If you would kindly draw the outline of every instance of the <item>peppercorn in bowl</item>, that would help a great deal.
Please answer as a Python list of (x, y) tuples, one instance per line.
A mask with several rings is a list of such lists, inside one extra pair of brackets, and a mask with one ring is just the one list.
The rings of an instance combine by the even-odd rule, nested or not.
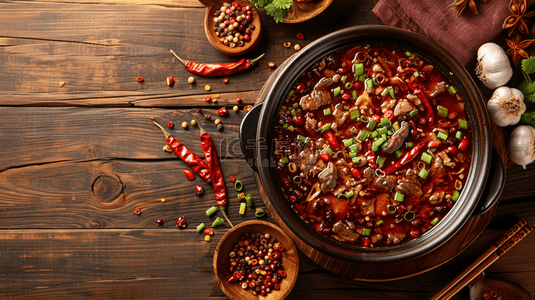
[(299, 266), (299, 260), (297, 250), (291, 239), (276, 225), (263, 221), (247, 221), (231, 228), (222, 238), (216, 248), (213, 260), (214, 271), (218, 284), (227, 297), (231, 299), (255, 299), (260, 296), (264, 299), (285, 299), (291, 291), (297, 278)]

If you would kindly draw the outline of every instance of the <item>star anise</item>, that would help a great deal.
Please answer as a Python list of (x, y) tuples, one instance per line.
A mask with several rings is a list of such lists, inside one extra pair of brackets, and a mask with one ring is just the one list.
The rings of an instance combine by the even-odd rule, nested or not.
[(529, 56), (525, 49), (526, 49), (530, 46), (535, 43), (535, 39), (530, 39), (522, 40), (521, 34), (516, 33), (513, 39), (505, 39), (510, 49), (506, 50), (506, 54), (511, 56), (513, 61), (515, 65), (519, 65), (521, 61), (522, 57), (529, 58)]
[[(464, 9), (466, 8), (467, 4), (473, 12), (477, 15), (478, 13), (477, 7), (475, 3), (475, 0), (455, 0), (454, 3), (451, 4), (450, 7), (456, 7), (457, 9), (458, 16), (460, 16)], [(480, 0), (483, 2), (487, 2), (487, 0)]]
[(529, 30), (527, 24), (532, 23), (524, 18), (531, 17), (535, 15), (535, 11), (533, 11), (526, 13), (527, 7), (526, 0), (522, 0), (518, 6), (516, 0), (512, 0), (509, 7), (511, 15), (507, 17), (502, 25), (503, 30), (508, 29), (508, 36), (510, 36), (514, 33), (516, 29), (523, 34), (528, 34)]

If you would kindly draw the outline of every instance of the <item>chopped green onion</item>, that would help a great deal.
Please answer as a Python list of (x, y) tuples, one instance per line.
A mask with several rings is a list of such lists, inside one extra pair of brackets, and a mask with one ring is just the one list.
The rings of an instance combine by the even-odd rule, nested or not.
[(372, 148), (370, 149), (374, 152), (376, 152), (380, 149), (379, 148), (376, 144), (372, 144)]
[(364, 228), (363, 230), (362, 228), (362, 235), (365, 236), (369, 236), (369, 235), (371, 231), (372, 230), (368, 228)]
[(288, 96), (289, 97), (291, 97), (294, 93), (295, 92), (293, 89), (289, 91)]
[(462, 132), (461, 131), (457, 131), (455, 135), (455, 138), (460, 140), (461, 138), (462, 140)]
[(355, 192), (351, 191), (347, 193), (346, 196), (347, 198), (351, 198), (354, 194), (354, 193)]
[(342, 197), (346, 198), (348, 200), (350, 199), (346, 196), (348, 195), (343, 194), (339, 194), (337, 197), (337, 202), (339, 202), (339, 199)]
[(374, 132), (371, 132), (371, 138), (374, 139), (380, 134), (376, 131), (372, 131)]
[(414, 145), (414, 143), (412, 142), (407, 142), (406, 145), (407, 148), (412, 148)]
[(388, 136), (389, 135), (393, 135), (394, 132), (389, 130), (390, 131), (387, 131)]
[(330, 115), (331, 115), (331, 109), (330, 108), (326, 108), (326, 110), (325, 108), (323, 112), (325, 116)]
[(292, 106), (293, 108), (297, 108), (299, 105), (299, 103), (293, 103)]
[(349, 150), (353, 153), (359, 152), (358, 151), (358, 146), (356, 144), (352, 144), (354, 145), (349, 146)]
[(347, 77), (345, 74), (341, 79), (341, 82), (345, 84), (346, 83)]
[(390, 120), (387, 118), (381, 118), (380, 125), (385, 126), (390, 126), (392, 124)]
[(394, 90), (392, 86), (390, 86), (387, 88), (392, 99), (395, 99), (395, 94)]
[(288, 129), (289, 126), (291, 126), (287, 123), (286, 122), (283, 126), (284, 129)]
[(265, 215), (265, 211), (263, 209), (259, 208), (257, 208), (255, 213), (255, 217), (260, 218), (264, 216)]
[(415, 109), (413, 110), (408, 114), (412, 117), (418, 114), (419, 113), (418, 109)]
[(215, 206), (212, 207), (207, 210), (206, 211), (206, 215), (209, 216), (210, 216), (217, 211), (217, 207)]
[(410, 211), (410, 210), (406, 212), (405, 212), (403, 216), (404, 219), (409, 222), (414, 220), (416, 217), (416, 215), (414, 211)]
[(387, 205), (387, 208), (388, 212), (393, 213), (395, 213), (397, 210), (396, 206), (392, 205)]
[(425, 180), (429, 174), (429, 171), (428, 171), (424, 169), (422, 169), (419, 173), (419, 177)]
[(353, 64), (353, 71), (355, 75), (360, 75), (364, 74), (364, 65), (361, 63), (356, 63), (358, 64)]
[(456, 89), (452, 86), (450, 86), (449, 85), (448, 90), (451, 95), (455, 95), (457, 93)]
[[(286, 157), (282, 157), (280, 160), (281, 163), (286, 164), (289, 162), (288, 158)], [(241, 191), (241, 190), (243, 187), (243, 185), (241, 186), (239, 190), (238, 189), (236, 186), (236, 185), (239, 181), (241, 185), (241, 181), (237, 180), (235, 184), (235, 187), (237, 191)]]
[(292, 116), (296, 116), (297, 114), (298, 113), (294, 110), (292, 110), (291, 113)]
[(394, 199), (395, 201), (402, 202), (404, 201), (404, 194), (403, 194), (396, 192)]
[(329, 146), (328, 148), (327, 146), (326, 151), (329, 155), (330, 156), (334, 155), (333, 154), (332, 150), (331, 150)]
[(249, 194), (247, 194), (245, 198), (246, 200), (246, 205), (250, 207), (253, 206), (252, 196)]
[(221, 225), (224, 224), (224, 220), (225, 222), (224, 218), (220, 217), (217, 217), (213, 222), (211, 226), (213, 228), (221, 226)]
[(368, 130), (364, 129), (362, 130), (361, 130), (357, 136), (358, 139), (362, 141), (366, 140), (370, 133)]
[(383, 139), (383, 140), (387, 141), (387, 138), (386, 133), (382, 133), (381, 136)]
[(289, 192), (293, 192), (293, 188), (289, 188), (288, 190)]
[(375, 128), (376, 122), (373, 118), (370, 118), (367, 126), (368, 129), (373, 130)]
[(411, 57), (411, 52), (407, 51), (406, 50), (405, 55), (409, 57), (410, 55)]
[(334, 92), (334, 95), (335, 97), (339, 95), (341, 91), (340, 87), (339, 86), (335, 88), (333, 92)]
[(352, 99), (357, 99), (357, 92), (358, 91), (354, 90), (352, 92)]
[(366, 79), (366, 74), (363, 74), (359, 76), (358, 80), (364, 82)]
[(381, 96), (383, 96), (383, 97), (387, 95), (389, 92), (388, 88), (386, 88), (381, 92)]
[(353, 84), (349, 82), (348, 81), (345, 85), (346, 90), (347, 89), (351, 89), (353, 86)]
[(423, 154), (422, 152), (421, 160), (427, 163), (427, 164), (431, 164), (433, 157), (429, 154), (425, 152)]
[(365, 80), (366, 87), (368, 88), (372, 88), (374, 85), (374, 83), (372, 79), (370, 78), (369, 78)]
[(331, 124), (329, 123), (327, 123), (321, 127), (322, 132), (325, 132), (329, 130), (330, 128), (331, 130)]
[(364, 123), (368, 123), (370, 118), (366, 116), (362, 116), (361, 119), (362, 122)]
[(398, 131), (400, 128), (400, 126), (398, 122), (395, 122), (392, 126), (395, 131)]
[(354, 140), (352, 139), (347, 139), (343, 141), (344, 147), (346, 147), (346, 148), (354, 144)]
[(356, 157), (358, 153), (356, 152), (350, 152), (349, 155), (350, 158), (352, 158)]
[(303, 137), (305, 136), (298, 135), (297, 137), (299, 141), (303, 142), (305, 143), (309, 141), (309, 138), (307, 137)]
[[(236, 191), (240, 192), (243, 188), (243, 184), (240, 180), (236, 180), (234, 184), (234, 186), (236, 190)], [(285, 163), (289, 163), (288, 158), (284, 157), (282, 159), (281, 157), (281, 162)]]
[(376, 226), (378, 226), (382, 224), (383, 224), (383, 220), (380, 220), (376, 222)]
[(416, 77), (420, 76), (418, 75), (420, 74), (416, 71), (412, 74)]
[(460, 119), (459, 122), (459, 128), (462, 129), (466, 130), (468, 128), (467, 121), (463, 119)]
[(439, 114), (444, 117), (447, 117), (448, 115), (448, 109), (446, 107), (439, 105), (437, 107), (438, 114)]
[(240, 205), (239, 212), (239, 214), (244, 215), (245, 213), (246, 207), (246, 203), (242, 202)]
[(205, 227), (204, 223), (202, 223), (197, 226), (197, 230), (199, 234), (202, 232)]
[(386, 127), (380, 127), (382, 128), (378, 128), (377, 131), (380, 135), (387, 134), (387, 130), (388, 131)]
[(353, 157), (352, 160), (353, 164), (357, 165), (358, 164), (360, 163), (360, 158), (358, 157)]
[(292, 132), (296, 129), (294, 127), (290, 125), (288, 128), (288, 130), (292, 131)]
[(395, 153), (396, 157), (399, 158), (403, 155), (402, 151), (401, 150), (397, 150)]
[(383, 166), (386, 159), (386, 157), (378, 156), (376, 161), (377, 165), (382, 166)]
[(431, 221), (432, 226), (433, 225), (436, 225), (437, 224), (439, 220), (437, 216), (436, 218)]
[(358, 108), (357, 108), (350, 110), (350, 117), (353, 121), (354, 120), (360, 116), (360, 112)]
[(381, 146), (384, 142), (386, 142), (385, 138), (384, 140), (383, 137), (380, 137), (380, 138), (376, 140), (373, 144), (377, 146), (377, 147)]
[(440, 131), (437, 136), (439, 138), (445, 141), (448, 139), (448, 134), (441, 131)]
[(460, 193), (459, 195), (459, 191), (455, 190), (454, 191), (451, 199), (454, 201), (457, 201), (459, 197)]

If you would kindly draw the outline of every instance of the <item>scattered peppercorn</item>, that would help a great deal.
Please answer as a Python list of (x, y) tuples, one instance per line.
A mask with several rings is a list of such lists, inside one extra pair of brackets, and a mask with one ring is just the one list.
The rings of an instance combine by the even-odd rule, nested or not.
[(238, 112), (239, 111), (239, 107), (238, 106), (234, 106), (233, 109), (233, 111)]
[(168, 76), (167, 79), (167, 85), (170, 86), (174, 85), (174, 81), (175, 82), (173, 77), (172, 76)]
[(236, 99), (237, 103), (242, 103), (242, 99), (240, 98), (238, 98)]
[(169, 128), (173, 128), (174, 127), (174, 123), (171, 121), (169, 121), (167, 125)]
[(211, 115), (210, 114), (206, 114), (205, 117), (206, 119), (210, 119), (211, 117)]
[(244, 46), (244, 42), (251, 40), (251, 33), (255, 30), (255, 26), (251, 24), (253, 15), (252, 14), (250, 5), (242, 7), (238, 2), (232, 2), (232, 5), (228, 3), (224, 3), (219, 10), (214, 13), (214, 24), (213, 28), (221, 43), (231, 48)]
[(195, 78), (193, 77), (189, 77), (188, 79), (188, 83), (193, 84), (195, 82)]
[(226, 85), (229, 81), (228, 78), (224, 78), (223, 81)]
[(204, 189), (203, 186), (199, 185), (196, 185), (195, 189), (195, 193), (198, 195), (202, 195), (204, 193)]
[(244, 111), (247, 112), (248, 112), (254, 107), (252, 105), (248, 105), (244, 107)]
[(214, 122), (216, 126), (217, 125), (221, 123), (221, 120), (220, 119), (216, 119)]
[(182, 128), (186, 129), (188, 127), (188, 123), (187, 122), (183, 122), (181, 126), (182, 126)]
[(210, 91), (211, 90), (211, 86), (209, 85), (205, 85), (205, 89), (206, 91)]
[(201, 108), (198, 108), (197, 111), (197, 113), (201, 113), (202, 112)]
[(142, 82), (143, 81), (143, 77), (139, 76), (137, 76), (136, 79), (138, 82)]
[(194, 118), (192, 121), (191, 119), (191, 124), (192, 126), (196, 126), (197, 124), (197, 122)]
[(275, 67), (275, 63), (273, 62), (269, 62), (268, 65), (269, 68), (274, 68)]
[(135, 214), (140, 215), (142, 211), (142, 210), (138, 208), (139, 209), (135, 209), (134, 213), (135, 211)]
[(187, 226), (187, 222), (184, 216), (180, 216), (179, 218), (178, 216), (177, 223), (177, 227), (180, 229), (186, 228)]
[(298, 39), (303, 40), (304, 39), (304, 35), (300, 32), (298, 32), (296, 36)]
[(223, 125), (221, 124), (222, 123), (218, 124), (216, 128), (217, 128), (218, 131), (223, 131), (224, 129)]
[(294, 46), (294, 50), (298, 51), (299, 49), (300, 51), (300, 46), (301, 45), (297, 44)]
[(212, 97), (210, 96), (206, 96), (205, 99), (206, 102), (210, 102), (212, 99)]
[(161, 226), (161, 224), (162, 226), (164, 222), (163, 219), (158, 219), (157, 218), (156, 223)]
[(236, 180), (234, 176), (230, 176), (230, 180), (233, 182)]

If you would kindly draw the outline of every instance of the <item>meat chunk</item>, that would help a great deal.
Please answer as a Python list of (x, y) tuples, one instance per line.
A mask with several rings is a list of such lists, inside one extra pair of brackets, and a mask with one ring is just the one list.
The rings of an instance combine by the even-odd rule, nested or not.
[(316, 131), (318, 128), (318, 121), (315, 119), (308, 116), (307, 117), (305, 123), (305, 130), (308, 131)]
[(300, 105), (303, 109), (308, 110), (314, 110), (318, 108), (323, 105), (332, 103), (333, 98), (330, 92), (325, 90), (329, 86), (333, 83), (333, 79), (324, 77), (317, 83), (312, 92), (304, 96), (300, 100)]
[(377, 195), (375, 203), (375, 211), (377, 215), (386, 216), (388, 213), (387, 207), (391, 204), (390, 198), (389, 194), (383, 193)]
[(394, 108), (396, 104), (397, 100), (395, 98), (391, 98), (389, 97), (387, 98), (383, 98), (385, 99), (381, 105), (381, 110), (384, 114), (387, 110), (390, 110)]
[(350, 115), (348, 111), (345, 111), (338, 106), (334, 111), (333, 114), (335, 121), (332, 125), (333, 130), (336, 131), (338, 130), (338, 126), (340, 126), (344, 124)]
[(414, 195), (415, 197), (419, 197), (423, 194), (419, 180), (417, 178), (416, 171), (413, 169), (409, 169), (406, 174), (398, 177), (396, 188), (396, 192), (398, 192), (407, 195)]
[(332, 232), (337, 233), (333, 237), (338, 240), (342, 242), (352, 243), (356, 242), (359, 236), (359, 234), (351, 229), (348, 225), (345, 224), (340, 221), (339, 221), (333, 225)]
[(345, 162), (345, 160), (341, 159), (336, 162), (336, 166), (338, 171), (338, 178), (340, 178), (342, 183), (349, 188), (349, 187), (353, 187), (357, 185), (358, 181), (352, 176), (350, 172), (352, 165), (349, 163)]
[(330, 162), (329, 161), (326, 168), (322, 172), (318, 174), (318, 178), (320, 182), (322, 192), (328, 192), (333, 191), (336, 186), (337, 174), (337, 169), (334, 163)]
[(361, 214), (364, 216), (375, 216), (375, 203), (376, 199), (374, 198), (364, 198), (358, 202), (360, 207)]
[(406, 99), (401, 99), (403, 100), (398, 101), (394, 109), (394, 116), (397, 116), (404, 115), (410, 112), (415, 109), (415, 106)]
[(371, 236), (371, 243), (374, 244), (380, 241), (383, 237), (383, 235), (381, 234), (375, 234)]
[(442, 160), (444, 165), (447, 167), (452, 168), (454, 168), (456, 164), (454, 163), (456, 162), (451, 161), (450, 157), (443, 151), (442, 151), (438, 153), (438, 154)]
[(398, 244), (406, 237), (405, 233), (401, 232), (389, 232), (387, 236), (388, 238), (388, 239), (392, 240), (393, 244)]
[(383, 147), (382, 151), (388, 154), (394, 153), (396, 151), (402, 146), (404, 141), (408, 136), (410, 132), (410, 126), (409, 122), (403, 121), (401, 125), (401, 128), (395, 132), (389, 140), (388, 144), (384, 149)]
[(318, 160), (315, 166), (310, 169), (308, 175), (311, 176), (315, 176), (324, 170), (326, 166), (323, 160)]
[(374, 177), (372, 185), (370, 186), (370, 190), (387, 192), (391, 192), (394, 188), (397, 180), (397, 176), (393, 175), (389, 175), (385, 176), (378, 176)]
[(443, 162), (439, 155), (436, 155), (434, 160), (429, 170), (429, 174), (437, 179), (440, 178), (446, 174), (445, 168), (444, 167)]
[(429, 95), (430, 96), (434, 98), (434, 97), (438, 96), (438, 95), (446, 90), (446, 83), (444, 82), (441, 82), (437, 83), (433, 86)]
[(371, 99), (367, 91), (366, 90), (363, 94), (358, 97), (355, 103), (355, 105), (359, 107), (362, 105), (367, 105), (371, 104)]
[(301, 171), (305, 176), (307, 178), (310, 171), (316, 164), (318, 162), (318, 158), (317, 153), (309, 148), (307, 148), (301, 152), (298, 156), (297, 160), (297, 164)]
[(438, 204), (442, 203), (443, 200), (445, 195), (445, 191), (436, 191), (429, 197), (428, 202), (434, 205), (438, 205)]

